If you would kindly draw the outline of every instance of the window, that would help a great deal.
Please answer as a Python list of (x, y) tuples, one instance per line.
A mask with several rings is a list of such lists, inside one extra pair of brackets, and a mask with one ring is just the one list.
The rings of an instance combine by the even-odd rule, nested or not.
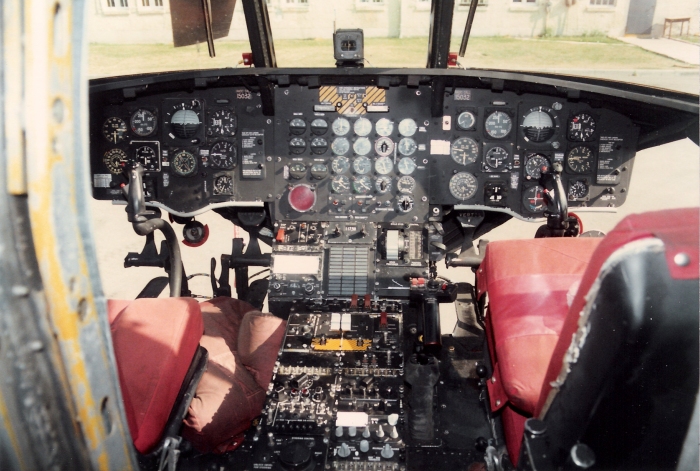
[(616, 5), (616, 0), (590, 0), (590, 5), (593, 6), (604, 6), (615, 7)]
[(128, 0), (107, 0), (107, 6), (110, 8), (128, 8)]
[[(458, 6), (469, 7), (471, 4), (471, 0), (459, 0)], [(478, 2), (477, 6), (485, 6), (488, 4), (488, 0), (478, 0)]]
[(286, 3), (292, 5), (290, 4), (302, 5), (306, 5), (308, 4), (308, 0), (286, 0)]
[(141, 6), (146, 7), (163, 7), (163, 0), (141, 0), (142, 3)]
[(359, 0), (360, 3), (371, 4), (383, 4), (384, 2), (384, 0)]
[[(536, 0), (513, 0), (514, 3), (536, 3)], [(592, 1), (594, 0), (590, 0)]]

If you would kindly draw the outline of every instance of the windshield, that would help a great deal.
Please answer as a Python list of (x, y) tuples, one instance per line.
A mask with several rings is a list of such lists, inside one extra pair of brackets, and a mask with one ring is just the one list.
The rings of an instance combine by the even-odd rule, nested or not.
[[(479, 0), (466, 55), (459, 58), (459, 66), (465, 68), (523, 71), (601, 78), (698, 94), (700, 39), (697, 2), (692, 0)], [(335, 28), (363, 28), (365, 37), (365, 67), (426, 67), (431, 0), (346, 0), (331, 2), (319, 0), (268, 0), (267, 4), (278, 67), (334, 67), (332, 35)], [(243, 67), (242, 54), (251, 50), (241, 2), (236, 3), (228, 35), (215, 41), (216, 57), (210, 58), (206, 43), (174, 48), (170, 9), (178, 2), (165, 0), (100, 0), (89, 4), (89, 77), (93, 78), (168, 71), (230, 67)], [(471, 0), (455, 0), (451, 50), (458, 52)]]

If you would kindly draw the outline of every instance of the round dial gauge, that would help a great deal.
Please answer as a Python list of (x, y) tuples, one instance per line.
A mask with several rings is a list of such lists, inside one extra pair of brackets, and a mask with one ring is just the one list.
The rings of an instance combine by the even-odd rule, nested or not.
[(400, 195), (397, 199), (397, 208), (399, 212), (404, 213), (408, 213), (413, 209), (414, 205), (414, 199), (409, 195), (403, 194), (405, 195)]
[(476, 123), (476, 117), (472, 112), (468, 111), (464, 111), (458, 115), (457, 121), (457, 125), (459, 129), (465, 130), (469, 130), (473, 129)]
[(406, 119), (401, 120), (398, 127), (399, 132), (402, 136), (409, 137), (413, 136), (417, 130), (417, 124), (413, 119), (409, 118), (404, 118)]
[(449, 190), (453, 197), (459, 200), (466, 200), (472, 198), (476, 193), (478, 186), (477, 178), (472, 174), (468, 172), (460, 172), (452, 176), (449, 183)]
[(358, 155), (362, 155), (362, 156), (366, 155), (371, 151), (372, 145), (369, 139), (365, 137), (360, 137), (354, 142), (353, 147), (354, 152)]
[(391, 177), (387, 176), (381, 176), (376, 179), (375, 184), (375, 188), (378, 193), (383, 194), (391, 191), (392, 187), (392, 181)]
[(145, 137), (154, 133), (157, 121), (154, 113), (145, 109), (138, 109), (131, 117), (130, 123), (131, 125), (131, 129), (137, 136)]
[(356, 193), (362, 194), (366, 194), (372, 190), (372, 182), (369, 176), (365, 175), (360, 175), (354, 179), (353, 184), (353, 188)]
[(411, 175), (416, 168), (416, 165), (412, 158), (408, 157), (403, 157), (398, 163), (397, 167), (400, 173), (404, 175)]
[(328, 143), (326, 139), (322, 137), (314, 137), (311, 141), (310, 145), (311, 151), (315, 154), (321, 154), (325, 153), (328, 149)]
[(366, 174), (370, 172), (372, 168), (372, 164), (371, 160), (367, 157), (362, 156), (354, 159), (353, 164), (353, 169), (355, 173), (362, 175)]
[(153, 147), (146, 145), (137, 148), (135, 153), (136, 157), (136, 161), (141, 164), (145, 171), (160, 171), (160, 162), (159, 155)]
[(332, 129), (335, 134), (339, 136), (343, 136), (347, 134), (350, 130), (350, 123), (347, 119), (340, 117), (333, 121), (332, 125)]
[(126, 138), (127, 132), (127, 127), (126, 123), (123, 119), (116, 117), (109, 117), (104, 123), (102, 128), (102, 132), (105, 139), (111, 143), (116, 144), (122, 141)]
[(123, 150), (119, 149), (112, 149), (104, 153), (103, 162), (111, 174), (117, 174), (121, 173), (125, 164), (127, 160), (127, 154)]
[(339, 155), (344, 155), (350, 150), (350, 145), (349, 140), (343, 137), (339, 137), (334, 139), (331, 145), (331, 149), (334, 154)]
[(354, 123), (353, 128), (355, 133), (359, 136), (365, 136), (369, 135), (372, 130), (372, 123), (369, 119), (365, 118), (358, 118)]
[(380, 137), (375, 143), (375, 149), (376, 153), (380, 156), (387, 156), (394, 152), (394, 142), (390, 138), (386, 137)]
[(398, 144), (398, 152), (405, 156), (409, 156), (415, 153), (417, 149), (417, 144), (412, 138), (406, 137), (400, 140)]
[(379, 136), (386, 137), (392, 134), (394, 127), (394, 123), (390, 121), (390, 120), (386, 118), (381, 118), (383, 119), (378, 120), (375, 127), (376, 131)]
[(338, 193), (346, 193), (350, 191), (351, 184), (350, 180), (347, 176), (343, 175), (338, 176), (334, 177), (331, 183), (331, 187), (333, 192)]
[(479, 147), (477, 143), (474, 139), (466, 137), (460, 137), (451, 144), (451, 155), (453, 160), (457, 163), (463, 165), (473, 164), (477, 159), (479, 154)]
[(291, 178), (295, 179), (299, 179), (303, 178), (306, 174), (307, 168), (303, 163), (297, 162), (289, 166), (289, 174)]
[(583, 173), (587, 173), (591, 171), (594, 165), (594, 157), (590, 148), (585, 146), (579, 146), (570, 150), (567, 156), (566, 160), (568, 168), (574, 173), (582, 174)]
[(299, 137), (293, 137), (289, 142), (289, 150), (294, 154), (299, 154), (303, 153), (306, 149), (306, 142), (303, 138)]
[(526, 162), (525, 167), (526, 174), (530, 177), (534, 179), (538, 179), (545, 173), (550, 172), (550, 163), (548, 159), (543, 155), (539, 154), (531, 154)]
[(555, 132), (555, 124), (553, 119), (548, 110), (542, 107), (538, 107), (530, 110), (525, 117), (522, 123), (523, 132), (526, 140), (537, 142), (543, 142), (551, 138)]
[(216, 110), (209, 117), (207, 132), (209, 136), (219, 135), (217, 136), (231, 136), (235, 135), (237, 127), (237, 119), (235, 114), (229, 110)]
[(569, 186), (568, 199), (571, 200), (583, 199), (587, 196), (589, 191), (588, 186), (585, 181), (578, 180), (570, 182)]
[(500, 147), (493, 147), (487, 151), (485, 158), (486, 164), (491, 168), (496, 170), (504, 168), (509, 157), (508, 153), (504, 148)]
[(322, 135), (326, 133), (328, 129), (328, 124), (326, 120), (321, 118), (315, 118), (311, 123), (311, 132), (316, 135)]
[(210, 151), (210, 157), (213, 166), (224, 169), (230, 169), (234, 168), (237, 162), (237, 149), (231, 142), (225, 141), (217, 141), (212, 147)]
[(536, 213), (541, 212), (545, 210), (547, 206), (544, 197), (544, 191), (542, 187), (538, 185), (530, 188), (525, 191), (523, 197), (523, 203), (526, 209), (532, 213)]
[(592, 140), (596, 127), (596, 122), (590, 114), (586, 113), (579, 113), (570, 120), (568, 124), (568, 136), (571, 141), (585, 141)]
[(215, 178), (214, 182), (214, 194), (232, 194), (233, 190), (233, 181), (230, 175), (223, 175)]
[(350, 166), (350, 162), (348, 158), (343, 156), (335, 157), (332, 162), (331, 167), (334, 173), (339, 174), (345, 173), (349, 170)]
[(488, 116), (485, 122), (485, 131), (491, 138), (500, 139), (506, 137), (510, 132), (512, 128), (512, 119), (508, 114), (502, 111), (495, 111)]
[(397, 184), (397, 190), (401, 193), (408, 194), (412, 194), (415, 189), (416, 182), (413, 177), (407, 176), (403, 176), (398, 179)]
[(307, 126), (306, 121), (300, 118), (293, 118), (289, 123), (289, 129), (292, 134), (299, 135), (303, 134), (306, 130)]
[(315, 179), (321, 180), (327, 176), (329, 171), (327, 165), (323, 163), (316, 163), (312, 165), (310, 170), (311, 176)]
[(187, 139), (195, 136), (201, 125), (201, 121), (199, 115), (199, 110), (201, 110), (201, 103), (197, 100), (191, 100), (193, 101), (180, 103), (173, 108), (173, 112), (170, 119), (170, 123), (174, 134), (178, 137), (183, 139)]
[(188, 176), (192, 175), (196, 172), (197, 168), (197, 164), (195, 156), (191, 153), (185, 150), (180, 150), (173, 156), (172, 161), (172, 167), (174, 171), (177, 175), (184, 176)]
[(392, 160), (388, 157), (379, 157), (375, 162), (375, 170), (378, 174), (382, 175), (386, 175), (390, 173), (393, 168), (393, 164)]

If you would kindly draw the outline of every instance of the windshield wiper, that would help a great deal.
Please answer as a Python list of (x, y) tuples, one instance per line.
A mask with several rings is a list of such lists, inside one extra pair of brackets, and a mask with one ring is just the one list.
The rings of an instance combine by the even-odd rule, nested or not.
[(466, 23), (459, 51), (459, 57), (464, 57), (466, 52), (467, 45), (471, 30), (477, 6), (479, 0), (472, 0), (470, 6)]

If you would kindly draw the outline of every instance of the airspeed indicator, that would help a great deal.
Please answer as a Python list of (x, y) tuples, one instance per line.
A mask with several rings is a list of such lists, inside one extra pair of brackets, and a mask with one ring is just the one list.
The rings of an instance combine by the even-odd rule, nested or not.
[(452, 196), (459, 200), (466, 200), (474, 197), (478, 188), (478, 183), (476, 177), (472, 174), (468, 172), (460, 172), (452, 176), (449, 183), (449, 189)]
[(477, 159), (479, 154), (479, 147), (477, 143), (474, 139), (466, 137), (460, 137), (452, 143), (451, 152), (452, 159), (457, 163), (463, 165), (473, 164)]

